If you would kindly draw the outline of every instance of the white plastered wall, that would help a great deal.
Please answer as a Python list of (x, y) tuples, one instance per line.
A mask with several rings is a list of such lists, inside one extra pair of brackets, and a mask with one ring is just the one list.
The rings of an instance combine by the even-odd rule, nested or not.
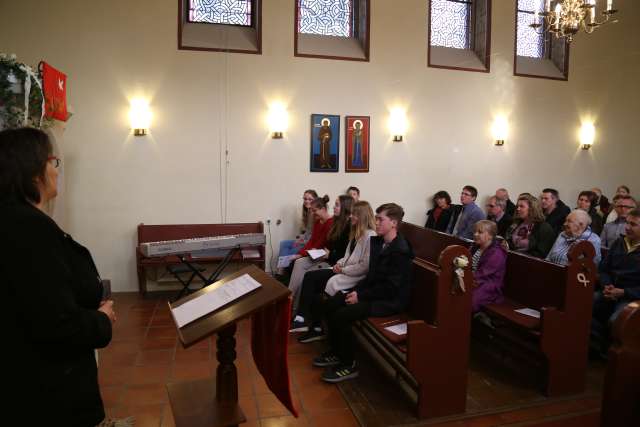
[[(312, 188), (333, 197), (355, 184), (374, 206), (392, 200), (405, 207), (407, 221), (423, 223), (427, 197), (444, 188), (456, 199), (462, 185), (469, 183), (478, 187), (482, 199), (502, 185), (515, 194), (551, 186), (559, 188), (563, 199), (572, 205), (579, 190), (598, 185), (610, 196), (618, 183), (627, 183), (635, 193), (640, 187), (636, 172), (640, 151), (640, 78), (640, 1), (616, 0), (621, 22), (589, 36), (578, 35), (572, 47), (569, 82), (513, 77), (514, 1), (493, 1), (491, 74), (426, 68), (426, 0), (372, 1), (370, 63), (293, 57), (293, 1), (271, 0), (263, 4), (263, 55), (177, 51), (177, 5), (175, 0), (116, 0), (108, 2), (22, 0), (0, 3), (0, 51), (16, 53), (22, 61), (34, 64), (42, 58), (68, 74), (69, 100), (76, 111), (65, 132), (65, 225), (71, 234), (90, 248), (103, 276), (111, 278), (114, 291), (137, 290), (134, 251), (137, 223), (233, 222), (283, 219), (281, 227), (271, 226), (274, 249), (281, 239), (294, 236), (303, 189)], [(371, 115), (371, 173), (344, 174), (344, 127), (341, 128), (340, 173), (309, 173), (309, 114)], [(138, 95), (149, 96), (154, 117), (149, 137), (133, 138), (127, 124), (128, 99)], [(271, 140), (264, 121), (270, 101), (286, 101), (290, 124), (283, 140)], [(407, 108), (409, 126), (404, 143), (392, 143), (386, 125), (389, 109), (396, 104)], [(576, 137), (582, 116), (595, 118), (597, 140), (591, 151), (581, 151)], [(491, 121), (496, 113), (508, 114), (511, 129), (504, 147), (492, 146)]]

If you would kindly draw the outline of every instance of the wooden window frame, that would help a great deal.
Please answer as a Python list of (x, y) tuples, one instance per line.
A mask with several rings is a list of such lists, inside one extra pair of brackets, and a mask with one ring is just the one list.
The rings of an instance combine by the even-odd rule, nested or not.
[[(526, 58), (517, 55), (518, 35), (518, 0), (515, 0), (515, 9), (514, 28), (515, 32), (514, 39), (514, 50), (513, 75), (519, 77), (536, 78), (563, 81), (568, 81), (569, 73), (569, 67), (570, 45), (563, 39), (555, 39), (553, 35), (549, 35), (549, 41), (545, 41), (545, 49), (544, 58), (535, 58), (535, 60), (551, 62), (563, 76), (559, 77), (541, 74), (534, 74), (523, 72), (517, 72), (518, 58)], [(564, 66), (563, 70), (559, 69), (551, 57), (554, 43), (561, 40), (564, 41), (565, 45)]]
[[(301, 34), (298, 32), (300, 11), (299, 4), (299, 0), (294, 0), (294, 56), (298, 57), (365, 62), (370, 62), (370, 32), (371, 0), (352, 0), (352, 8), (354, 15), (353, 23), (354, 27), (352, 32), (354, 36), (348, 37), (343, 37), (302, 34), (302, 37), (328, 38), (325, 40), (338, 39), (335, 44), (342, 43), (340, 39), (351, 40), (355, 40), (362, 52), (362, 57), (343, 55), (330, 55), (322, 53), (311, 53), (307, 51), (302, 51), (299, 38)], [(361, 27), (362, 23), (360, 17), (362, 13), (363, 5), (364, 4), (365, 13), (364, 32)], [(356, 9), (355, 2), (359, 3)]]
[[(263, 0), (252, 0), (252, 25), (248, 26), (229, 24), (223, 24), (188, 22), (188, 16), (189, 0), (178, 0), (178, 50), (206, 51), (236, 53), (253, 54), (262, 54), (262, 4)], [(222, 46), (196, 46), (188, 44), (184, 39), (184, 30), (189, 26), (209, 26), (212, 33), (218, 33), (234, 31), (238, 34), (242, 34), (251, 39), (255, 47), (251, 49), (235, 48), (230, 48)]]
[(431, 45), (431, 20), (432, 0), (429, 0), (427, 14), (428, 18), (427, 23), (427, 66), (431, 68), (448, 69), (452, 70), (487, 73), (490, 73), (491, 57), (491, 37), (492, 21), (491, 17), (492, 9), (492, 0), (486, 0), (487, 9), (486, 13), (487, 19), (486, 31), (487, 33), (485, 39), (486, 46), (484, 58), (480, 58), (476, 53), (475, 44), (477, 42), (475, 34), (476, 28), (475, 8), (477, 4), (475, 0), (472, 3), (472, 18), (470, 24), (470, 34), (467, 36), (471, 38), (473, 45), (466, 49), (460, 49), (458, 50), (470, 52), (475, 55), (485, 68), (478, 68), (464, 67), (449, 65), (437, 64), (432, 61), (432, 47), (440, 47)]

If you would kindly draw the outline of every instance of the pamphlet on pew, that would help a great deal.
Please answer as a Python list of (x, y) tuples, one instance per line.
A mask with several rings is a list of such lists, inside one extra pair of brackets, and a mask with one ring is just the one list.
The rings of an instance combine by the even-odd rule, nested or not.
[(519, 309), (513, 310), (518, 313), (536, 318), (540, 318), (540, 312), (536, 310), (528, 308), (522, 308), (524, 309)]
[(204, 316), (256, 289), (261, 287), (261, 284), (254, 279), (249, 274), (245, 274), (241, 276), (225, 283), (216, 289), (205, 293), (171, 310), (176, 323), (179, 328)]
[(289, 266), (296, 256), (295, 254), (293, 255), (282, 256), (278, 257), (277, 269), (278, 268), (285, 268), (289, 267)]
[(399, 323), (401, 324), (397, 324), (387, 327), (383, 328), (386, 330), (397, 335), (406, 335), (407, 333), (407, 323)]

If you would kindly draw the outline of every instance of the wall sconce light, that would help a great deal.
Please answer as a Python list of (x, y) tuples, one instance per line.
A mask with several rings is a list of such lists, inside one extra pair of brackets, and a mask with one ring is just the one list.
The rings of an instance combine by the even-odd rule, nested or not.
[(131, 100), (130, 104), (129, 119), (134, 136), (143, 136), (147, 134), (150, 127), (152, 116), (152, 114), (147, 100), (139, 98)]
[(580, 132), (580, 142), (582, 150), (586, 150), (590, 149), (594, 142), (595, 138), (595, 127), (593, 123), (589, 122), (584, 122), (581, 127)]
[(284, 105), (280, 103), (273, 103), (270, 108), (267, 120), (269, 127), (271, 131), (271, 137), (274, 139), (282, 139), (283, 135), (286, 130), (288, 126), (288, 115), (286, 109)]
[(389, 129), (392, 135), (393, 142), (402, 142), (408, 126), (408, 122), (406, 116), (405, 110), (399, 107), (395, 107), (397, 108), (392, 109), (390, 114), (389, 121)]
[(507, 119), (503, 116), (499, 116), (494, 119), (493, 127), (492, 128), (496, 146), (503, 146), (507, 137), (508, 133), (508, 123)]

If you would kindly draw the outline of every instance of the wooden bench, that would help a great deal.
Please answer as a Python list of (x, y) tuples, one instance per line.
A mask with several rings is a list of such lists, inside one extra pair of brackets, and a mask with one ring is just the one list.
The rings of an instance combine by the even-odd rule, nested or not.
[(612, 333), (613, 341), (608, 353), (608, 362), (605, 377), (601, 415), (601, 427), (635, 427), (640, 425), (640, 301), (636, 301), (626, 306), (614, 323)]
[[(155, 257), (145, 257), (140, 250), (140, 243), (192, 238), (218, 236), (251, 233), (264, 233), (263, 222), (252, 223), (210, 224), (186, 224), (164, 225), (147, 225), (142, 223), (138, 225), (137, 232), (136, 262), (139, 286), (139, 290), (144, 296), (147, 292), (147, 281), (146, 270), (159, 267), (164, 268), (171, 265), (179, 265), (180, 261), (177, 256)], [(263, 244), (254, 248), (259, 251), (259, 258), (243, 258), (241, 253), (234, 256), (230, 261), (236, 263), (246, 263), (253, 264), (264, 270), (265, 266), (265, 248)], [(187, 257), (191, 261), (206, 264), (217, 263), (221, 261), (223, 257), (194, 258)]]
[[(508, 253), (504, 289), (505, 303), (487, 305), (484, 310), (492, 320), (493, 328), (479, 322), (474, 323), (474, 338), (479, 338), (488, 349), (503, 349), (503, 354), (516, 355), (546, 371), (545, 393), (550, 396), (583, 392), (585, 388), (593, 292), (596, 278), (596, 266), (593, 261), (595, 250), (589, 242), (583, 241), (575, 245), (568, 254), (569, 266), (562, 266), (514, 252)], [(541, 317), (537, 318), (514, 312), (523, 308), (530, 308), (540, 311)]]
[[(402, 223), (401, 232), (412, 244), (416, 256), (412, 265), (412, 292), (410, 304), (406, 312), (399, 315), (383, 318), (370, 318), (353, 326), (357, 334), (367, 342), (395, 373), (396, 378), (401, 378), (415, 396), (417, 403), (417, 415), (421, 418), (444, 416), (465, 411), (466, 399), (471, 309), (471, 288), (473, 281), (470, 263), (464, 270), (464, 283), (466, 291), (460, 291), (453, 263), (456, 257), (464, 255), (470, 260), (468, 249), (460, 245), (447, 245), (459, 240), (451, 236), (409, 224)], [(407, 334), (403, 336), (384, 330), (388, 326), (407, 322)], [(425, 240), (433, 245), (416, 244)], [(432, 233), (440, 235), (435, 237)]]

